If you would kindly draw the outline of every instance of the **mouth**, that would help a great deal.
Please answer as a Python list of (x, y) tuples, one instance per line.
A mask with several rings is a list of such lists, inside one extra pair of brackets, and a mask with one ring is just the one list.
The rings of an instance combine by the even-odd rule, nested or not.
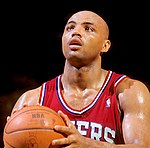
[(75, 39), (71, 39), (69, 43), (69, 46), (71, 50), (75, 50), (80, 49), (78, 48), (82, 46), (82, 45), (81, 41), (77, 38), (73, 38)]

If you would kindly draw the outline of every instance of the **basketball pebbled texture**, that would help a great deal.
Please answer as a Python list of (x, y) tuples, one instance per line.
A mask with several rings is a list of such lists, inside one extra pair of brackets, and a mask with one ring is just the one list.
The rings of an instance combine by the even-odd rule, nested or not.
[(53, 110), (47, 107), (43, 106), (27, 106), (13, 114), (8, 121), (5, 126), (4, 129), (3, 137), (5, 148), (53, 148), (55, 147), (50, 145), (53, 139), (56, 139), (65, 137), (64, 135), (53, 130), (54, 126), (57, 125), (61, 125), (65, 126), (65, 123), (61, 117)]

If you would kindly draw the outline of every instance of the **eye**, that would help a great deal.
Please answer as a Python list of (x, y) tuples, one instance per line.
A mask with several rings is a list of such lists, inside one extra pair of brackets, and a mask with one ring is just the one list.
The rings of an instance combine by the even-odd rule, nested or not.
[(85, 29), (86, 31), (90, 31), (93, 32), (95, 30), (91, 27), (86, 26)]
[(67, 29), (65, 30), (70, 31), (74, 29), (74, 25), (70, 25), (65, 28)]

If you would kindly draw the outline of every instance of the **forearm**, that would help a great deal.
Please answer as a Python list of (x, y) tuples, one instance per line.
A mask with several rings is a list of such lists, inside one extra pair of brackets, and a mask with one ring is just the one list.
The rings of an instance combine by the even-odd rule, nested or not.
[(106, 142), (102, 142), (97, 140), (89, 139), (91, 138), (86, 138), (86, 140), (84, 140), (85, 144), (87, 148), (92, 148), (90, 147), (95, 148), (145, 148), (149, 146), (145, 143), (143, 144), (113, 144)]

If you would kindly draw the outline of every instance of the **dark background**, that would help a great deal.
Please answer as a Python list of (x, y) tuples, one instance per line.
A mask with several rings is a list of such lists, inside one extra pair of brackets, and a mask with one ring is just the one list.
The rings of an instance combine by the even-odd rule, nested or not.
[(61, 36), (67, 19), (70, 14), (79, 10), (83, 10), (85, 9), (92, 10), (100, 14), (105, 19), (109, 26), (110, 30), (110, 39), (112, 43), (110, 51), (103, 55), (103, 61), (102, 66), (106, 69), (110, 69), (119, 73), (123, 73), (131, 77), (142, 81), (149, 87), (150, 82), (149, 75), (149, 23), (149, 11), (148, 4), (143, 1), (135, 2), (126, 1), (100, 0), (63, 0), (61, 1), (37, 2), (6, 2), (1, 5), (1, 38), (0, 61), (0, 104), (1, 132), (0, 138), (2, 147), (3, 147), (2, 137), (4, 126), (6, 122), (6, 118), (10, 113), (13, 106), (20, 95), (27, 90), (37, 87), (43, 82), (63, 72), (64, 60), (61, 50)]

